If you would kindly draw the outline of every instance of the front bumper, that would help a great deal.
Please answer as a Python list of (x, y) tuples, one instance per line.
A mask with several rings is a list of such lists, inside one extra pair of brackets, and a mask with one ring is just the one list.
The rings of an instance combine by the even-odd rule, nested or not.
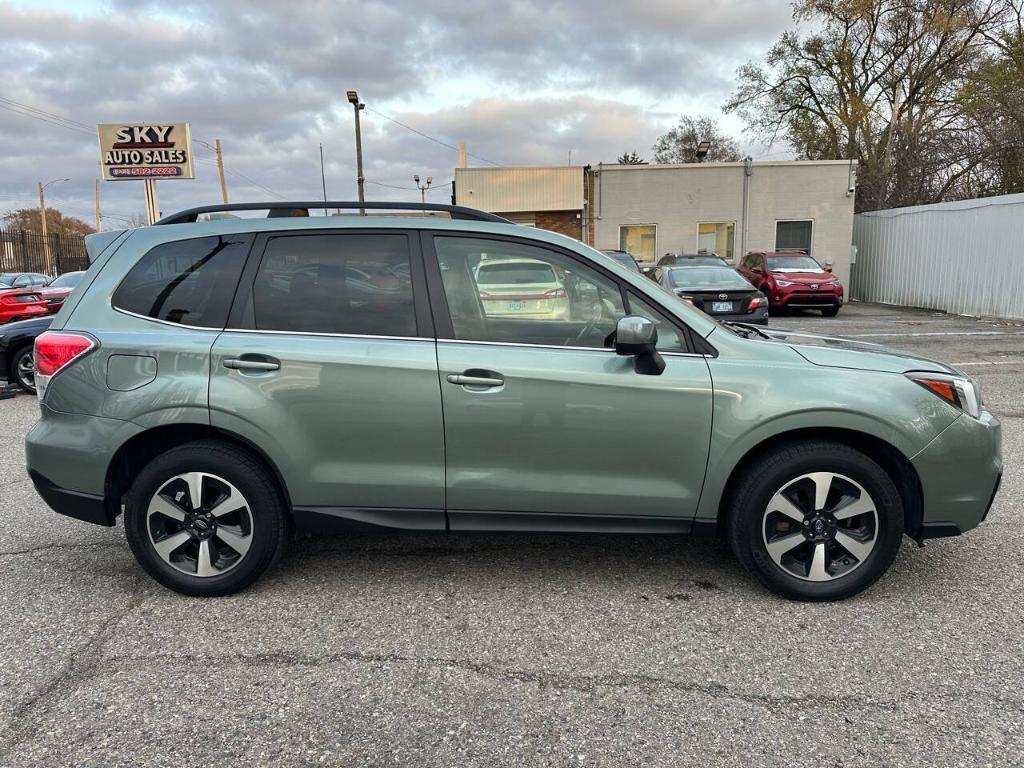
[(1001, 453), (1001, 427), (998, 419), (983, 409), (979, 419), (962, 414), (911, 460), (920, 478), (923, 494), (923, 518), (918, 538), (932, 538), (959, 534), (974, 528), (986, 518), (997, 493), (1003, 469)]
[(783, 307), (792, 308), (822, 308), (841, 307), (843, 303), (843, 293), (832, 290), (788, 289), (771, 291), (770, 296), (771, 306), (779, 308)]

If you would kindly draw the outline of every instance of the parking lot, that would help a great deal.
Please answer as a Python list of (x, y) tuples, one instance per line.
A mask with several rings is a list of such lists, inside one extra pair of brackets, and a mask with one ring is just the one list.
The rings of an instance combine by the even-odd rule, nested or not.
[(90, 526), (54, 515), (38, 498), (24, 471), (23, 437), (38, 415), (34, 396), (0, 403), (0, 766), (387, 765), (445, 766), (596, 765), (1020, 766), (1024, 749), (1024, 612), (1019, 599), (1024, 590), (1024, 326), (880, 306), (852, 305), (831, 321), (812, 314), (774, 319), (771, 324), (883, 343), (956, 364), (980, 381), (985, 402), (1003, 421), (1006, 473), (995, 506), (984, 526), (960, 538), (931, 541), (923, 550), (908, 540), (891, 572), (870, 591), (840, 604), (799, 604), (776, 599), (743, 574), (722, 544), (678, 537), (426, 534), (357, 535), (297, 543), (283, 562), (247, 593), (213, 600), (188, 599), (158, 587), (134, 563), (121, 530)]

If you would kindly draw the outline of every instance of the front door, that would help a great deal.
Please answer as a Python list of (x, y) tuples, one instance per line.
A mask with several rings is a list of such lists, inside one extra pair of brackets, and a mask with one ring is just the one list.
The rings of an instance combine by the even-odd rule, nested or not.
[(211, 423), (233, 432), (266, 450), (283, 475), (295, 507), (386, 523), (389, 517), (404, 526), (444, 528), (444, 444), (435, 350), (417, 238), (399, 231), (300, 233), (288, 232), (260, 236), (244, 273), (229, 325), (213, 346), (210, 393)]
[[(452, 528), (545, 527), (544, 513), (552, 528), (589, 527), (584, 519), (636, 517), (687, 520), (694, 516), (705, 473), (711, 424), (711, 381), (705, 358), (687, 352), (685, 336), (653, 307), (623, 290), (613, 277), (572, 253), (511, 239), (435, 235), (426, 249), (435, 305), (442, 304), (437, 352), (444, 413), (448, 508)], [(635, 373), (634, 358), (619, 356), (609, 346), (609, 336), (626, 312), (655, 316), (667, 365), (660, 377)]]

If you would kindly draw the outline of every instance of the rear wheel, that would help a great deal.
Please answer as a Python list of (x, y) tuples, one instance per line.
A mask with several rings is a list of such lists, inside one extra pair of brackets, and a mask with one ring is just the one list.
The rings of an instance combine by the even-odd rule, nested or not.
[(890, 566), (899, 550), (903, 529), (903, 508), (897, 489), (886, 472), (865, 455), (845, 445), (826, 441), (813, 441), (779, 448), (762, 457), (732, 492), (729, 510), (729, 541), (740, 563), (768, 588), (788, 598), (813, 601), (834, 600), (852, 596), (872, 585)]
[(19, 347), (11, 357), (11, 373), (13, 382), (25, 391), (31, 394), (36, 394), (34, 363), (34, 348), (32, 343)]
[(279, 559), (286, 539), (286, 510), (280, 491), (262, 464), (246, 452), (225, 443), (203, 441), (186, 444), (170, 450), (150, 462), (137, 477), (128, 495), (125, 511), (126, 536), (137, 561), (153, 578), (172, 590), (197, 597), (229, 594), (248, 587)]

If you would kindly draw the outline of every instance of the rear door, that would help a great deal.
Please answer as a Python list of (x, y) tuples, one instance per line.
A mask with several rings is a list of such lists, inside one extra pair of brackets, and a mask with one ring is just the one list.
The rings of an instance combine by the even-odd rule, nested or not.
[[(438, 332), (437, 353), (444, 408), (448, 509), (452, 529), (536, 527), (563, 529), (603, 527), (605, 522), (663, 524), (685, 529), (696, 508), (705, 473), (711, 424), (712, 390), (707, 360), (689, 351), (686, 333), (643, 299), (624, 290), (616, 279), (579, 255), (537, 243), (510, 238), (441, 235), (425, 236), (426, 261)], [(494, 259), (525, 260), (549, 265), (565, 298), (564, 304), (530, 316), (515, 316), (515, 307), (498, 307), (489, 299), (487, 287), (476, 283), (479, 265)], [(654, 318), (667, 367), (660, 377), (637, 374), (631, 357), (618, 356), (609, 345), (609, 335), (626, 311)]]
[(436, 356), (418, 240), (407, 232), (392, 230), (311, 231), (259, 235), (242, 279), (229, 324), (213, 348), (210, 393), (211, 423), (239, 434), (266, 451), (285, 477), (293, 507), (414, 527), (444, 529), (444, 445)]

